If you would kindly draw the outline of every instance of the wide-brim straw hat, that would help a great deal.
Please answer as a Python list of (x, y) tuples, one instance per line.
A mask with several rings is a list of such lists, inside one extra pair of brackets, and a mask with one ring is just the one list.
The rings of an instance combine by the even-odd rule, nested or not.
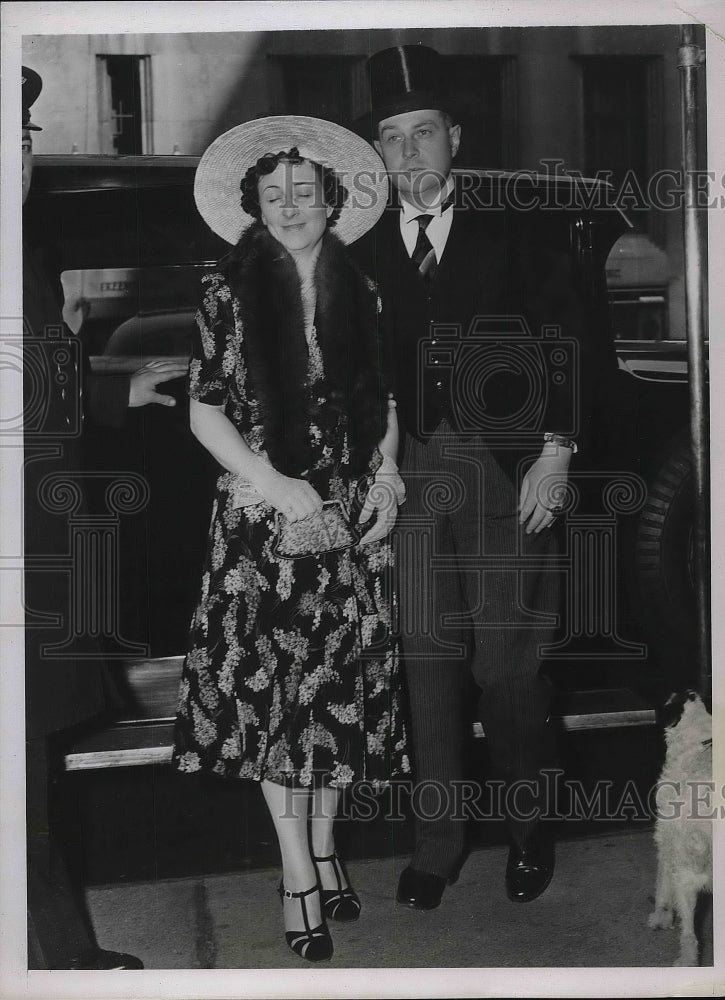
[(234, 246), (244, 230), (255, 220), (242, 209), (240, 184), (247, 170), (264, 156), (297, 147), (301, 156), (333, 169), (349, 192), (333, 231), (344, 244), (352, 243), (372, 227), (384, 211), (388, 196), (388, 180), (383, 162), (376, 152), (364, 139), (340, 125), (313, 117), (288, 115), (260, 118), (238, 125), (221, 135), (210, 145), (201, 158), (195, 175), (194, 196), (200, 213), (212, 230)]

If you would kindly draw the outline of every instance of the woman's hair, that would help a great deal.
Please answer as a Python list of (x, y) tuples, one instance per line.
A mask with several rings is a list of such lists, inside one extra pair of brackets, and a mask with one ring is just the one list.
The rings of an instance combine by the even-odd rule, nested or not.
[[(261, 221), (261, 212), (258, 187), (261, 177), (272, 173), (282, 161), (294, 164), (304, 163), (306, 158), (301, 156), (296, 146), (289, 150), (263, 156), (246, 173), (242, 179), (240, 186), (242, 192), (241, 203), (242, 209), (257, 221)], [(348, 196), (348, 192), (332, 168), (323, 166), (314, 161), (310, 161), (321, 183), (325, 205), (331, 207), (333, 211), (328, 221), (328, 226), (333, 226), (339, 217), (342, 208)]]

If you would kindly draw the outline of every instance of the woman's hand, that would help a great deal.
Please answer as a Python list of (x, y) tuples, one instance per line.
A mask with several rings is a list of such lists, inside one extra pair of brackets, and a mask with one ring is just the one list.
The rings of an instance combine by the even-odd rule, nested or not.
[(270, 467), (265, 467), (254, 476), (253, 484), (257, 490), (268, 503), (287, 517), (289, 521), (295, 522), (318, 513), (322, 510), (323, 502), (316, 490), (306, 480), (287, 477)]
[(252, 451), (223, 411), (223, 405), (210, 405), (191, 398), (190, 403), (190, 424), (192, 432), (200, 442), (217, 460), (225, 468), (253, 487), (261, 497), (275, 509), (283, 513), (292, 521), (298, 521), (322, 510), (322, 498), (306, 480), (288, 477), (276, 471), (271, 464)]
[(376, 510), (377, 517), (372, 527), (360, 540), (361, 545), (373, 543), (387, 536), (396, 524), (399, 505), (405, 502), (406, 494), (405, 487), (396, 465), (390, 457), (385, 455), (383, 461), (377, 472), (369, 490), (359, 518), (360, 525), (367, 522)]
[(526, 524), (526, 533), (540, 533), (543, 529), (551, 527), (566, 496), (569, 464), (571, 460), (572, 450), (563, 446), (547, 443), (544, 447), (540, 456), (525, 475), (522, 484), (519, 507), (519, 524)]

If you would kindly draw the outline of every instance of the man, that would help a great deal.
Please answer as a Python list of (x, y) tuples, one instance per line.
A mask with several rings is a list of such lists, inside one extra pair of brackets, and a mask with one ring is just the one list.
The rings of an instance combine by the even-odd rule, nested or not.
[[(141, 961), (133, 956), (98, 948), (79, 887), (72, 883), (64, 863), (50, 804), (63, 763), (63, 742), (72, 728), (96, 716), (107, 707), (107, 686), (99, 647), (86, 646), (78, 659), (55, 658), (43, 648), (64, 637), (62, 619), (54, 636), (52, 618), (69, 609), (70, 582), (33, 566), (38, 561), (67, 553), (69, 515), (56, 513), (43, 497), (49, 477), (61, 473), (80, 488), (77, 475), (82, 466), (80, 435), (80, 375), (86, 374), (84, 399), (91, 416), (105, 425), (122, 425), (127, 407), (156, 402), (174, 406), (175, 399), (156, 393), (157, 383), (184, 374), (186, 362), (165, 363), (154, 369), (149, 365), (131, 377), (93, 380), (81, 363), (73, 365), (73, 340), (63, 325), (60, 309), (44, 272), (28, 247), (23, 247), (23, 262), (25, 467), (24, 472), (25, 523), (26, 691), (26, 724), (29, 969), (143, 969)], [(22, 66), (22, 185), (23, 205), (30, 191), (33, 165), (32, 132), (41, 129), (30, 121), (30, 109), (42, 89), (42, 79), (32, 70)], [(79, 491), (77, 513), (85, 507), (85, 499)]]
[(375, 277), (379, 284), (400, 424), (406, 436), (402, 470), (409, 497), (400, 521), (398, 570), (401, 596), (401, 628), (410, 702), (416, 780), (416, 849), (398, 884), (397, 901), (420, 910), (438, 906), (446, 883), (454, 882), (465, 851), (462, 799), (464, 712), (471, 673), (480, 690), (478, 712), (486, 735), (493, 772), (503, 788), (502, 800), (511, 840), (505, 882), (510, 899), (525, 902), (544, 892), (555, 869), (553, 843), (537, 819), (546, 807), (545, 769), (555, 764), (553, 738), (548, 725), (549, 687), (539, 672), (542, 647), (552, 640), (560, 592), (552, 563), (557, 551), (554, 523), (576, 443), (575, 380), (552, 371), (552, 352), (540, 349), (542, 326), (559, 328), (564, 349), (582, 324), (566, 261), (527, 232), (528, 221), (509, 211), (477, 211), (455, 184), (450, 171), (460, 143), (461, 127), (446, 91), (441, 56), (425, 46), (407, 45), (378, 52), (368, 62), (372, 108), (365, 127), (387, 168), (399, 202), (375, 227)]

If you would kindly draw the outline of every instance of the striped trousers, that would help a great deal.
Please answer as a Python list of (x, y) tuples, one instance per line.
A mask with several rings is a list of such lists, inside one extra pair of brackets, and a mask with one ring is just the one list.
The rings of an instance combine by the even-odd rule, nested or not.
[(502, 782), (504, 812), (511, 835), (522, 844), (536, 826), (538, 812), (545, 808), (542, 768), (555, 766), (554, 738), (547, 721), (550, 704), (549, 682), (540, 674), (540, 648), (553, 640), (561, 586), (551, 562), (557, 551), (556, 536), (549, 530), (528, 536), (518, 523), (518, 492), (484, 444), (476, 438), (460, 437), (444, 421), (425, 444), (408, 437), (402, 473), (408, 490), (396, 533), (400, 607), (400, 630), (410, 704), (417, 836), (412, 866), (420, 871), (446, 876), (456, 867), (465, 847), (465, 819), (454, 806), (460, 801), (466, 713), (471, 673), (479, 690), (477, 713), (486, 734), (492, 773), (490, 777)]

